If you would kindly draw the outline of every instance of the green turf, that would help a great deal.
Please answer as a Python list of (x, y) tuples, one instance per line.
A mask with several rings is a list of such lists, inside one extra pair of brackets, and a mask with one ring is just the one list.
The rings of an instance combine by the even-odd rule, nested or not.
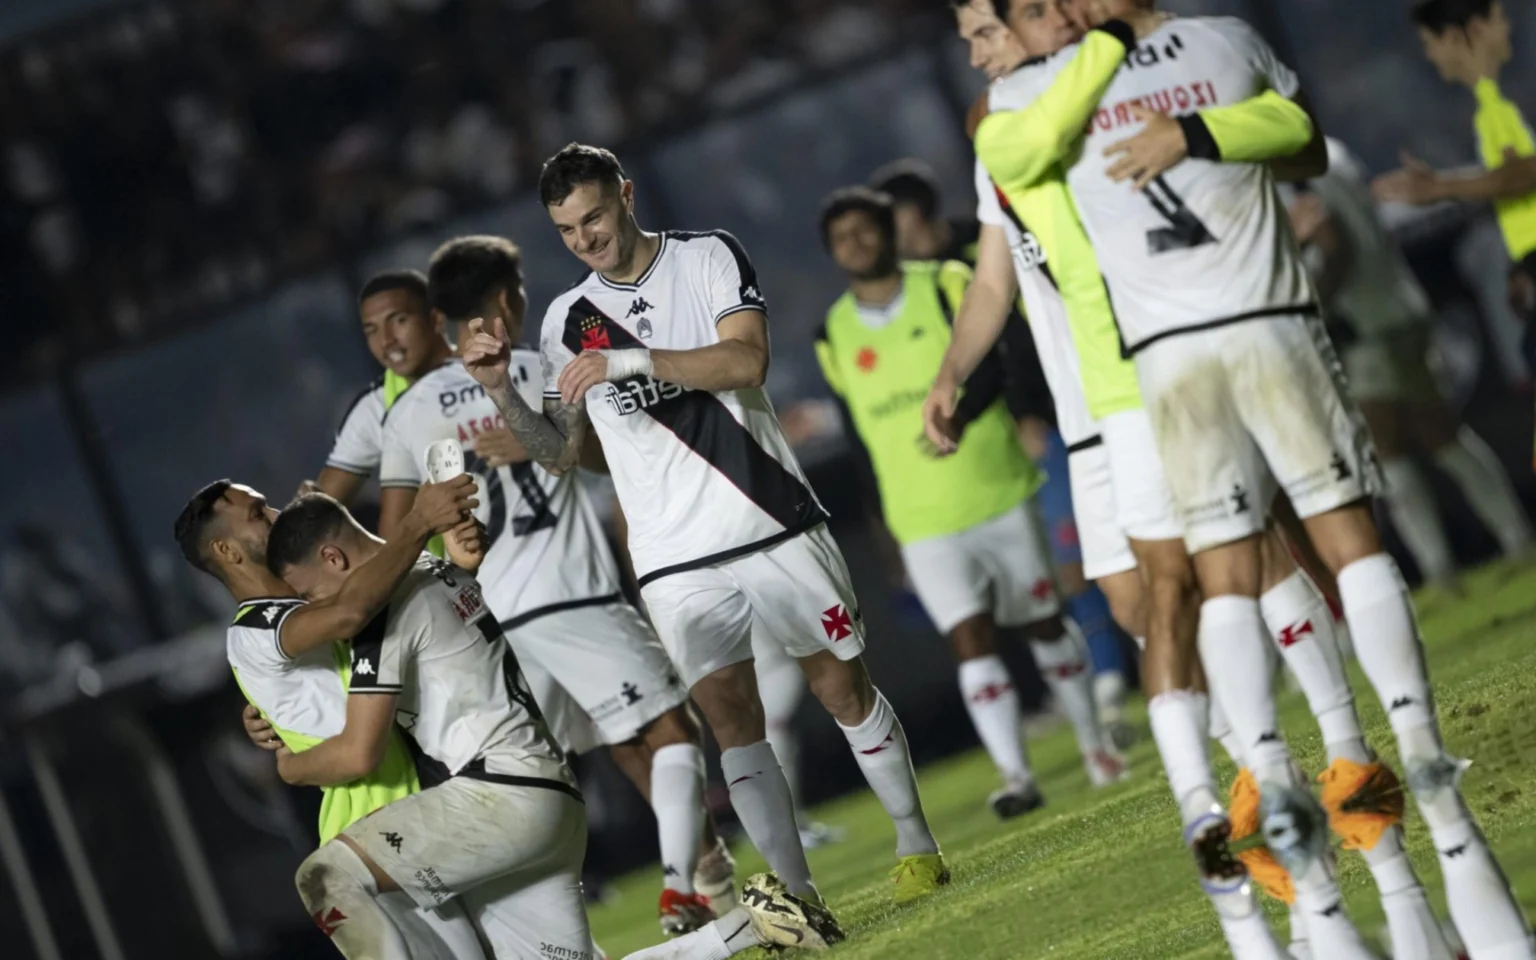
[[(893, 860), (893, 828), (870, 794), (861, 793), (819, 808), (816, 818), (848, 829), (847, 841), (809, 853), (817, 882), (850, 936), (833, 954), (848, 958), (1050, 958), (1054, 960), (1225, 956), (1219, 931), (1180, 843), (1176, 813), (1155, 753), (1146, 739), (1130, 752), (1136, 775), (1127, 783), (1096, 792), (1087, 786), (1070, 733), (1064, 730), (1031, 744), (1031, 758), (1049, 803), (1041, 812), (1004, 824), (983, 806), (996, 778), (984, 754), (976, 750), (919, 772), (924, 804), (953, 872), (953, 884), (938, 895), (899, 910), (891, 904), (886, 874)], [(1451, 751), (1476, 760), (1463, 782), (1466, 794), (1529, 912), (1536, 904), (1536, 830), (1536, 715), (1530, 709), (1536, 684), (1536, 570), (1494, 565), (1469, 574), (1465, 598), (1421, 597), (1420, 608), (1445, 736)], [(654, 914), (658, 883), (654, 870), (617, 882), (609, 902), (592, 910), (593, 933), (614, 959), (660, 940)], [(1374, 936), (1384, 923), (1369, 873), (1359, 856), (1344, 853), (1339, 870), (1351, 913), (1365, 933)], [(1284, 728), (1298, 760), (1315, 774), (1324, 764), (1321, 739), (1298, 693), (1282, 697)], [(1351, 669), (1369, 739), (1396, 766), (1397, 760), (1383, 713), (1357, 667)], [(1438, 870), (1427, 834), (1410, 805), (1408, 832), (1413, 861), (1443, 916)], [(744, 842), (736, 846), (739, 879), (763, 867), (755, 852)], [(1270, 902), (1271, 920), (1285, 931), (1284, 908)], [(1233, 771), (1224, 762), (1217, 775), (1228, 783)]]

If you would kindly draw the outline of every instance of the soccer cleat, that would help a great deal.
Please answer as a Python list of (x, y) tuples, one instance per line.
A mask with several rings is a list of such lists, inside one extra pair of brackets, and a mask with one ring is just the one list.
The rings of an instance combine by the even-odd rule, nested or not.
[(1007, 820), (1029, 813), (1042, 807), (1045, 802), (1038, 788), (1032, 780), (1019, 783), (1010, 783), (992, 793), (988, 799), (988, 804), (999, 819)]
[(1084, 763), (1091, 785), (1097, 788), (1128, 780), (1131, 774), (1128, 763), (1108, 751), (1099, 750), (1084, 756)]
[(700, 896), (705, 899), (716, 917), (722, 916), (734, 909), (738, 903), (735, 887), (734, 872), (735, 862), (723, 840), (717, 839), (715, 847), (700, 855), (693, 877), (695, 889)]
[[(1287, 904), (1294, 903), (1295, 893), (1292, 878), (1270, 849), (1263, 846), (1250, 846), (1237, 853), (1236, 857), (1256, 884), (1268, 895)], [(1229, 795), (1230, 838), (1235, 841), (1242, 841), (1255, 835), (1260, 830), (1260, 792), (1252, 773), (1245, 767), (1240, 769), (1231, 787)]]
[(938, 888), (950, 882), (950, 874), (941, 854), (913, 855), (899, 858), (897, 865), (890, 871), (890, 877), (894, 884), (893, 899), (896, 904), (905, 904), (936, 892)]
[(1305, 874), (1315, 862), (1331, 855), (1328, 842), (1326, 814), (1315, 798), (1304, 786), (1273, 783), (1261, 790), (1260, 811), (1264, 841), (1287, 876), (1287, 881), (1292, 876)]
[(1317, 779), (1322, 786), (1321, 801), (1327, 813), (1330, 828), (1341, 837), (1346, 849), (1368, 851), (1375, 847), (1384, 833), (1403, 820), (1404, 808), (1403, 785), (1392, 769), (1380, 761), (1362, 765), (1341, 757), (1334, 760)]
[(770, 947), (790, 947), (804, 949), (825, 949), (843, 940), (845, 936), (832, 913), (824, 904), (793, 895), (779, 878), (770, 873), (752, 875), (742, 889), (742, 905), (750, 915), (754, 933), (760, 942)]
[(666, 887), (661, 893), (658, 909), (660, 926), (664, 935), (674, 937), (697, 930), (716, 917), (709, 900), (696, 894), (686, 894)]

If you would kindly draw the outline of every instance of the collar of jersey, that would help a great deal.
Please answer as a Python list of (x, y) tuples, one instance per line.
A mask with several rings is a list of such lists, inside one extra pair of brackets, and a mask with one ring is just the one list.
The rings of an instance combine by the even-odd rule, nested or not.
[(660, 242), (653, 260), (641, 276), (633, 284), (620, 283), (611, 281), (598, 272), (593, 271), (601, 283), (613, 289), (631, 291), (636, 290), (644, 284), (654, 272), (661, 261), (667, 247), (668, 235), (667, 231), (661, 231), (660, 236)]

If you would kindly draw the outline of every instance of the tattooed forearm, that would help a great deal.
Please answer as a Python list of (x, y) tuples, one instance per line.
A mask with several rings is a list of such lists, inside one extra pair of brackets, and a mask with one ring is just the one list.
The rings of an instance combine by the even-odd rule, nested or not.
[(574, 464), (579, 455), (584, 424), (582, 405), (567, 406), (557, 399), (545, 399), (543, 412), (533, 410), (509, 383), (504, 390), (487, 392), (504, 418), (508, 429), (518, 438), (531, 458), (554, 473), (561, 473)]

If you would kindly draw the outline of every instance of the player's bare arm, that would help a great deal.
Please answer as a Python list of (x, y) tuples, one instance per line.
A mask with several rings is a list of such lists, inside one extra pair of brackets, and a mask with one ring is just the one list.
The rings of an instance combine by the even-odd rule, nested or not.
[(482, 319), (470, 320), (471, 338), (463, 350), (462, 361), (466, 369), (482, 385), (504, 419), (508, 428), (522, 444), (528, 456), (554, 474), (562, 474), (577, 463), (586, 431), (585, 402), (579, 396), (575, 403), (548, 398), (543, 402), (543, 411), (534, 411), (519, 395), (508, 373), (510, 347), (504, 325), (499, 318), (488, 324)]
[(248, 737), (255, 746), (264, 750), (271, 751), (282, 749), (284, 745), (276, 733), (269, 720), (252, 704), (247, 703), (242, 712), (242, 725)]
[(1012, 303), (1017, 293), (1017, 282), (1004, 229), (994, 224), (983, 224), (980, 232), (975, 272), (954, 320), (953, 336), (938, 375), (923, 406), (924, 434), (938, 452), (950, 453), (957, 449), (959, 434), (954, 419), (960, 387), (993, 348), (1003, 332)]
[(479, 504), (473, 497), (476, 481), (467, 474), (439, 484), (427, 484), (421, 488), (411, 509), (402, 520), (394, 536), (377, 555), (360, 565), (333, 597), (305, 604), (286, 616), (279, 630), (279, 643), (286, 657), (295, 657), (331, 642), (353, 637), (385, 606), (391, 594), (417, 561), (429, 538), (461, 526), (466, 512)]
[(766, 316), (761, 310), (747, 308), (728, 314), (716, 325), (720, 343), (688, 350), (649, 350), (641, 348), (582, 351), (561, 373), (558, 383), (562, 402), (568, 406), (578, 403), (590, 388), (606, 381), (624, 380), (634, 376), (645, 376), (697, 390), (725, 391), (760, 387), (765, 381), (771, 353), (768, 340)]
[(360, 492), (369, 477), (326, 465), (321, 471), (317, 479), (311, 483), (307, 481), (301, 486), (300, 493), (319, 491), (325, 493), (345, 505), (350, 505)]
[(296, 786), (333, 786), (352, 782), (373, 772), (382, 761), (394, 721), (398, 694), (354, 693), (348, 697), (347, 712), (343, 731), (303, 752), (294, 753), (285, 747), (276, 751), (279, 776), (288, 784)]
[(1490, 202), (1520, 198), (1536, 192), (1536, 156), (1521, 156), (1510, 150), (1505, 150), (1503, 165), (1493, 169), (1470, 168), (1462, 170), (1437, 171), (1405, 150), (1401, 155), (1402, 168), (1377, 177), (1371, 185), (1378, 201), (1425, 205), (1447, 200), (1467, 203)]
[(488, 536), (485, 527), (472, 517), (466, 519), (457, 526), (443, 534), (444, 549), (449, 560), (458, 567), (472, 574), (478, 571), (486, 556)]

